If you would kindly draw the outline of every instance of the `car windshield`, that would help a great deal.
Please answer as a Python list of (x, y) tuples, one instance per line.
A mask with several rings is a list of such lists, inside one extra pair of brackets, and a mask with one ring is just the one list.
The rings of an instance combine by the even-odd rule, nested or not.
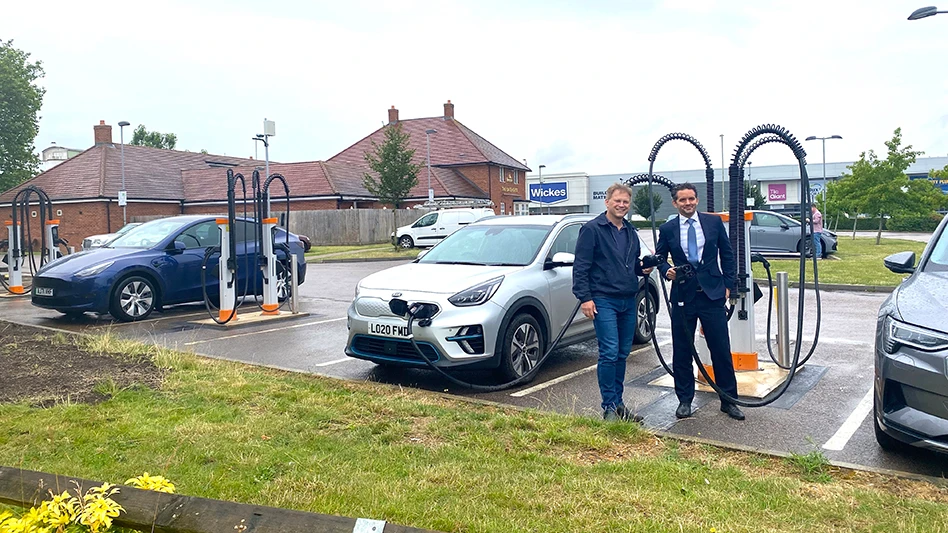
[(112, 248), (148, 248), (153, 246), (167, 237), (193, 221), (194, 220), (166, 219), (159, 219), (142, 224), (131, 229), (123, 235), (121, 235), (108, 243), (107, 247)]
[(530, 264), (551, 230), (549, 226), (523, 225), (474, 225), (460, 229), (446, 238), (429, 252), (419, 259), (418, 263), (520, 266)]
[(132, 229), (141, 225), (143, 223), (129, 223), (118, 230), (116, 233), (117, 236), (123, 235)]
[(923, 271), (930, 272), (948, 272), (948, 232), (943, 228), (940, 234), (932, 244), (933, 248), (928, 260), (924, 266)]

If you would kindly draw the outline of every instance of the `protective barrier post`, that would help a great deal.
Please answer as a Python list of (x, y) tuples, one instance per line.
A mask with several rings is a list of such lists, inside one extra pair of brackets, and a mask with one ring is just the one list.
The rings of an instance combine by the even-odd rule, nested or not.
[(290, 307), (293, 314), (299, 313), (297, 296), (298, 298), (298, 275), (297, 258), (296, 254), (291, 254), (290, 257), (291, 292), (290, 297)]
[(20, 240), (20, 222), (14, 227), (13, 222), (8, 220), (5, 223), (8, 229), (8, 240), (7, 263), (9, 291), (14, 294), (24, 294), (24, 290), (22, 277), (21, 260), (22, 251), (21, 248), (22, 244)]
[(48, 261), (54, 261), (60, 256), (58, 244), (58, 227), (60, 222), (57, 218), (46, 222), (46, 226), (45, 230), (46, 234), (46, 250), (44, 250)]
[(274, 228), (277, 222), (277, 218), (265, 218), (262, 220), (263, 228), (263, 255), (265, 259), (263, 282), (263, 315), (275, 315), (279, 314), (279, 303), (277, 293), (276, 262), (276, 257), (273, 248), (273, 240)]
[(228, 265), (231, 261), (231, 257), (233, 252), (230, 248), (230, 228), (228, 218), (217, 218), (216, 223), (220, 231), (221, 239), (219, 265), (219, 320), (223, 321), (232, 320), (236, 320), (235, 301), (235, 292), (234, 288), (236, 283), (235, 273)]
[(778, 327), (777, 339), (778, 353), (778, 362), (783, 367), (789, 367), (792, 363), (791, 358), (789, 332), (789, 323), (788, 272), (777, 272), (776, 277), (776, 303)]
[(73, 246), (68, 246), (67, 249), (69, 255), (75, 254), (75, 247)]

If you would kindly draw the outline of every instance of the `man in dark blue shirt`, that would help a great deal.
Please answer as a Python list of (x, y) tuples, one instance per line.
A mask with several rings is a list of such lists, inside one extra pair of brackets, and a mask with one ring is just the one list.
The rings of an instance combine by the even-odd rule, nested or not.
[(582, 227), (578, 237), (573, 268), (573, 293), (581, 303), (581, 310), (586, 317), (593, 319), (598, 342), (599, 354), (597, 374), (602, 401), (603, 417), (607, 420), (630, 419), (640, 423), (641, 417), (630, 412), (624, 405), (623, 397), (626, 360), (632, 348), (636, 326), (636, 296), (639, 284), (639, 276), (648, 275), (652, 269), (641, 268), (639, 239), (635, 228), (623, 218), (629, 211), (632, 190), (628, 186), (616, 183), (606, 190), (606, 211)]

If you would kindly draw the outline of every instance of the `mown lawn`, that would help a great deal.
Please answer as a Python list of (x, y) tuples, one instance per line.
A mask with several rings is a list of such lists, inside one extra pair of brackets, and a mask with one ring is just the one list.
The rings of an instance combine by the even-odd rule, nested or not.
[[(839, 251), (828, 259), (819, 261), (817, 268), (820, 283), (883, 286), (896, 286), (905, 278), (906, 274), (895, 274), (883, 266), (883, 259), (891, 254), (904, 251), (916, 251), (916, 262), (921, 255), (926, 243), (908, 240), (882, 239), (879, 245), (875, 245), (875, 237), (858, 237), (854, 240), (841, 236), (838, 245)], [(786, 271), (791, 282), (800, 280), (798, 259), (788, 260), (770, 259), (771, 269), (773, 277), (779, 271)], [(756, 280), (766, 280), (766, 274), (762, 264), (753, 263), (753, 273)], [(806, 280), (812, 282), (814, 278), (813, 261), (807, 260)]]
[(26, 404), (0, 405), (0, 464), (116, 482), (147, 471), (170, 478), (183, 494), (356, 517), (369, 517), (406, 525), (450, 532), (509, 532), (666, 531), (670, 532), (895, 531), (948, 531), (948, 490), (927, 484), (829, 468), (817, 451), (809, 457), (787, 460), (662, 439), (627, 423), (607, 423), (599, 419), (475, 405), (422, 391), (365, 383), (354, 383), (195, 357), (109, 338), (82, 342), (112, 351), (152, 358), (169, 370), (160, 391), (139, 387), (115, 391), (112, 398), (96, 405), (63, 403), (43, 410)]

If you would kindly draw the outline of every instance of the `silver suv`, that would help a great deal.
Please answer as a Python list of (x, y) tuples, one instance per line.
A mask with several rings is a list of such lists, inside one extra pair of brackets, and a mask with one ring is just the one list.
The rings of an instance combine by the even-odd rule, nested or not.
[[(571, 314), (578, 302), (572, 293), (572, 272), (573, 254), (581, 225), (593, 219), (594, 215), (491, 216), (461, 228), (415, 261), (372, 274), (358, 283), (354, 300), (348, 310), (349, 335), (345, 354), (377, 363), (422, 367), (427, 366), (407, 339), (407, 321), (390, 310), (389, 302), (393, 299), (432, 304), (438, 309), (427, 327), (413, 322), (414, 338), (427, 357), (441, 367), (496, 368), (506, 380), (518, 378), (533, 369), (563, 326), (570, 323), (559, 347), (595, 338), (593, 323), (579, 312)], [(639, 291), (639, 317), (636, 334), (636, 343), (649, 342), (652, 334), (649, 322), (645, 320), (645, 296), (651, 297), (651, 308), (656, 310), (659, 291), (656, 269), (649, 278), (648, 289)], [(640, 237), (643, 254), (651, 253)]]
[(903, 252), (886, 257), (884, 264), (895, 273), (911, 273), (880, 307), (875, 346), (874, 417), (876, 440), (885, 449), (899, 449), (908, 445), (948, 453), (948, 216), (946, 216), (928, 243), (917, 266), (914, 252)]

